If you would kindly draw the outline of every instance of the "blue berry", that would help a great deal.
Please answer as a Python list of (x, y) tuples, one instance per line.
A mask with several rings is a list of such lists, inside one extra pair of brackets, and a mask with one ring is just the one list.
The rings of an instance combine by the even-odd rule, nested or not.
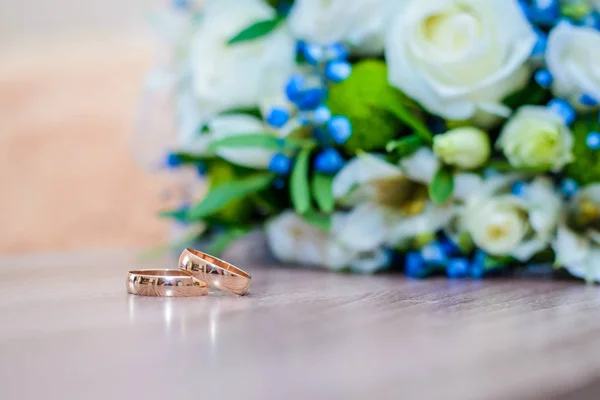
[(348, 57), (349, 51), (347, 46), (340, 42), (336, 42), (327, 46), (325, 52), (328, 60), (346, 60)]
[(587, 147), (591, 150), (599, 150), (600, 148), (600, 132), (598, 132), (594, 131), (594, 132), (589, 133), (586, 138), (586, 143)]
[(288, 121), (290, 116), (288, 110), (282, 107), (273, 107), (269, 112), (266, 118), (266, 122), (271, 126), (276, 128), (280, 128), (284, 126)]
[(440, 243), (442, 247), (446, 254), (450, 255), (454, 255), (462, 253), (461, 249), (458, 246), (454, 241), (447, 236), (444, 236)]
[(425, 276), (427, 272), (423, 259), (420, 253), (415, 251), (411, 251), (406, 254), (405, 265), (405, 274), (410, 277), (415, 278), (421, 278)]
[(433, 265), (442, 265), (446, 264), (447, 260), (447, 255), (443, 247), (439, 242), (435, 241), (427, 244), (421, 250), (421, 254), (423, 259), (426, 264)]
[(465, 258), (453, 258), (448, 261), (446, 269), (446, 273), (449, 278), (453, 279), (460, 278), (466, 278), (469, 274), (469, 261)]
[(564, 123), (568, 126), (572, 124), (575, 120), (576, 116), (576, 112), (574, 109), (566, 100), (558, 98), (554, 98), (548, 103), (548, 107), (563, 119)]
[(331, 118), (327, 124), (327, 129), (331, 138), (334, 142), (338, 144), (342, 144), (346, 142), (350, 137), (352, 133), (352, 126), (350, 121), (347, 117), (343, 116), (336, 116)]
[(600, 14), (596, 11), (592, 11), (583, 17), (580, 21), (581, 25), (595, 29), (600, 29)]
[(478, 250), (475, 255), (472, 264), (471, 262), (470, 274), (473, 279), (480, 279), (484, 276), (485, 272), (485, 263), (487, 259), (487, 255), (484, 251)]
[(532, 57), (542, 57), (545, 55), (547, 46), (547, 42), (548, 38), (546, 34), (542, 31), (538, 29), (536, 29), (537, 36), (537, 40), (535, 45), (532, 51)]
[(280, 153), (276, 153), (271, 159), (269, 165), (269, 170), (279, 175), (287, 175), (291, 168), (291, 163), (292, 165), (291, 159), (284, 154)]
[(516, 196), (520, 197), (524, 195), (526, 190), (527, 190), (528, 184), (525, 182), (521, 181), (517, 181), (512, 185), (511, 189), (511, 193)]
[(196, 170), (199, 176), (205, 176), (207, 172), (207, 167), (205, 163), (201, 162), (196, 165)]
[(553, 81), (553, 77), (551, 73), (547, 70), (545, 69), (540, 69), (542, 70), (538, 70), (535, 74), (535, 80), (538, 84), (540, 86), (544, 88), (549, 88), (551, 85)]
[(319, 106), (325, 98), (326, 94), (325, 90), (322, 88), (311, 88), (313, 89), (308, 89), (300, 93), (298, 97), (294, 102), (300, 110), (304, 111), (308, 110), (312, 110)]
[(593, 107), (598, 105), (598, 102), (591, 96), (587, 94), (583, 94), (579, 99), (580, 103), (586, 106)]
[(533, 0), (530, 8), (529, 9), (529, 18), (535, 23), (541, 25), (548, 26), (554, 26), (560, 17), (560, 5), (558, 0)]
[(314, 124), (319, 125), (323, 125), (329, 121), (331, 117), (331, 112), (328, 107), (324, 105), (319, 105), (314, 111), (313, 116), (313, 120)]
[(169, 168), (176, 168), (181, 166), (183, 162), (183, 161), (179, 155), (174, 153), (168, 153), (166, 158), (165, 161), (165, 165)]
[(578, 190), (579, 186), (576, 181), (570, 178), (565, 178), (561, 183), (561, 189), (563, 193), (566, 197), (570, 197), (574, 195)]
[(342, 157), (338, 151), (332, 148), (325, 150), (316, 156), (314, 163), (315, 169), (319, 172), (327, 174), (333, 174), (340, 170), (344, 163), (344, 161)]
[(286, 84), (285, 89), (286, 96), (292, 103), (298, 101), (303, 89), (305, 82), (304, 77), (299, 74), (293, 74), (288, 80)]
[(346, 80), (350, 76), (352, 69), (351, 64), (346, 61), (332, 61), (327, 63), (324, 73), (327, 79), (333, 82), (340, 82)]
[(303, 47), (303, 53), (304, 57), (309, 64), (313, 65), (317, 65), (324, 61), (324, 53), (323, 48), (319, 45), (306, 43)]

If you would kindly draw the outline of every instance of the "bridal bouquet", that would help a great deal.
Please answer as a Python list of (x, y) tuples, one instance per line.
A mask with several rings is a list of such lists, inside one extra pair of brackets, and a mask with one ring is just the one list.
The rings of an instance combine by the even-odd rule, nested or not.
[(169, 69), (176, 106), (177, 142), (168, 152), (165, 163), (172, 168), (193, 168), (207, 179), (207, 192), (193, 202), (163, 214), (188, 225), (203, 227), (198, 235), (210, 242), (215, 253), (258, 226), (264, 230), (272, 254), (282, 262), (369, 273), (390, 267), (401, 268), (410, 276), (423, 277), (440, 271), (451, 277), (479, 277), (495, 272), (542, 265), (565, 269), (571, 274), (591, 281), (600, 280), (600, 17), (599, 0), (292, 0), (206, 0), (200, 3), (177, 0), (167, 17), (171, 46)]

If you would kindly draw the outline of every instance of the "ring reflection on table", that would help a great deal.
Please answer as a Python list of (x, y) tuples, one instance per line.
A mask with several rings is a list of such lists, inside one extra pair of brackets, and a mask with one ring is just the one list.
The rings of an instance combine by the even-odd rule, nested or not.
[(180, 270), (135, 270), (129, 271), (127, 279), (127, 291), (131, 294), (145, 296), (168, 297), (179, 297), (202, 296), (208, 294), (208, 284), (195, 278), (188, 272)]

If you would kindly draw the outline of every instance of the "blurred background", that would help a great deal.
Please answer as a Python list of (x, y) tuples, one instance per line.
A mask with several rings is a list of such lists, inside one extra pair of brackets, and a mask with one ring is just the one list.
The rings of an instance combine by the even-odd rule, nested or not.
[(170, 177), (148, 173), (132, 160), (132, 149), (139, 144), (140, 136), (132, 137), (143, 78), (154, 61), (156, 44), (145, 18), (151, 10), (161, 4), (161, 0), (0, 0), (0, 188), (0, 253), (59, 251), (77, 249), (85, 250), (103, 248), (147, 248), (164, 244), (169, 224), (155, 216), (164, 203), (164, 190)]

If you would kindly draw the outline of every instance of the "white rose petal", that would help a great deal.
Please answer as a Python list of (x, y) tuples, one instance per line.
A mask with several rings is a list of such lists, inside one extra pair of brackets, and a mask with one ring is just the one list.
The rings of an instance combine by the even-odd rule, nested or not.
[(400, 162), (400, 167), (406, 176), (415, 181), (424, 184), (429, 184), (433, 178), (440, 165), (439, 159), (437, 157), (429, 148), (423, 147), (412, 154), (403, 158)]
[(509, 111), (501, 104), (501, 100), (507, 95), (523, 87), (531, 73), (525, 65), (536, 42), (536, 34), (522, 12), (516, 0), (405, 0), (398, 3), (386, 35), (385, 49), (390, 83), (421, 103), (428, 111), (448, 119), (461, 120), (470, 118), (481, 112), (506, 116)]
[(579, 27), (563, 21), (551, 31), (548, 40), (546, 56), (547, 65), (554, 78), (553, 89), (557, 95), (569, 99), (574, 105), (580, 105), (579, 101), (584, 93), (600, 103), (600, 51), (600, 31), (589, 27)]
[(538, 106), (523, 106), (516, 113), (505, 125), (497, 142), (496, 146), (503, 151), (511, 164), (516, 167), (535, 168), (546, 168), (556, 172), (560, 171), (565, 165), (572, 161), (572, 150), (574, 142), (573, 136), (570, 130), (559, 116), (546, 107)]
[(221, 111), (233, 108), (256, 107), (266, 98), (278, 98), (285, 81), (294, 70), (295, 62), (295, 42), (284, 24), (266, 36), (249, 41), (230, 45), (226, 42), (238, 33), (254, 23), (275, 17), (275, 10), (262, 0), (208, 0), (204, 8), (202, 18), (193, 37), (190, 47), (190, 66), (194, 91), (199, 109), (202, 114), (209, 117)]
[(296, 37), (312, 43), (324, 45), (340, 41), (349, 43), (356, 52), (364, 54), (379, 54), (383, 53), (384, 31), (387, 7), (391, 0), (330, 0), (326, 1), (318, 0), (296, 0), (287, 19), (291, 30)]

